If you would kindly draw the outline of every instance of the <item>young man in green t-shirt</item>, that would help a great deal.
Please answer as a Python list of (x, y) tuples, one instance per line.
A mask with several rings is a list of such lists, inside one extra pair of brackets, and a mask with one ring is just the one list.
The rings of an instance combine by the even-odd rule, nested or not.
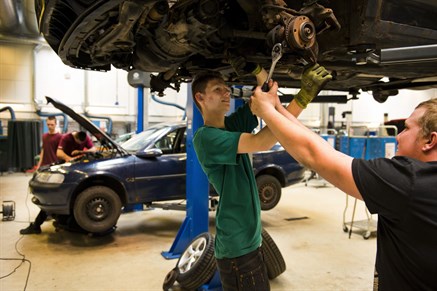
[[(216, 215), (216, 227), (215, 252), (223, 290), (270, 290), (267, 273), (260, 250), (262, 241), (261, 234), (260, 204), (258, 191), (252, 166), (248, 154), (258, 151), (268, 150), (278, 141), (266, 126), (256, 134), (251, 133), (258, 125), (258, 119), (252, 113), (247, 103), (239, 108), (232, 114), (226, 117), (225, 114), (230, 110), (230, 90), (224, 81), (221, 75), (215, 72), (206, 72), (196, 76), (192, 84), (192, 89), (194, 101), (201, 113), (205, 124), (196, 131), (193, 142), (196, 153), (203, 170), (220, 197)], [(302, 84), (306, 84), (295, 97), (291, 103), (285, 108), (279, 103), (275, 106), (280, 110), (286, 110), (297, 117), (306, 106), (332, 77), (324, 68), (317, 64), (305, 71), (302, 77)], [(265, 81), (258, 70), (255, 74), (260, 85)]]

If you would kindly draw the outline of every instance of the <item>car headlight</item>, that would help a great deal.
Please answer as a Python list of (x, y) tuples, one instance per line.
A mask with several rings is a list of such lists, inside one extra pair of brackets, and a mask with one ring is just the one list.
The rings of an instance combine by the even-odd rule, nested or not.
[(42, 183), (59, 184), (61, 184), (64, 180), (65, 176), (64, 175), (60, 173), (43, 172), (36, 174), (35, 180)]

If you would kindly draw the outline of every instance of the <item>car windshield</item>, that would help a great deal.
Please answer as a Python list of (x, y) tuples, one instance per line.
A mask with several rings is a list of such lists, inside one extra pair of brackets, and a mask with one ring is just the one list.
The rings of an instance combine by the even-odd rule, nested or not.
[(132, 138), (121, 144), (121, 148), (122, 147), (129, 152), (136, 152), (146, 147), (150, 144), (157, 139), (157, 137), (161, 135), (164, 131), (168, 130), (168, 126), (164, 125), (160, 125), (154, 126), (149, 128), (142, 132), (132, 137)]

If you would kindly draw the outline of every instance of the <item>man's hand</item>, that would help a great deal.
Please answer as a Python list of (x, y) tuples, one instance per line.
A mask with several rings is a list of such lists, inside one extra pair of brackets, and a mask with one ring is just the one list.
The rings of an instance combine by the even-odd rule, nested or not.
[(83, 151), (81, 150), (73, 150), (71, 154), (73, 157), (79, 155), (83, 153)]
[(302, 75), (301, 82), (301, 89), (298, 93), (294, 98), (296, 102), (300, 107), (304, 109), (318, 94), (321, 91), (328, 81), (332, 79), (332, 75), (322, 66), (317, 63), (305, 70)]
[(246, 62), (246, 59), (242, 56), (235, 55), (231, 53), (228, 53), (228, 61), (234, 70), (237, 74), (239, 76), (251, 74), (256, 76), (257, 74), (261, 72), (262, 68), (259, 64), (254, 63), (250, 62)]
[(260, 86), (257, 86), (254, 92), (254, 94), (251, 98), (250, 102), (250, 106), (252, 113), (262, 118), (266, 114), (272, 110), (276, 110), (275, 107), (280, 103), (279, 98), (277, 94), (278, 86), (278, 82), (273, 82), (272, 86), (270, 86), (269, 92), (263, 92)]

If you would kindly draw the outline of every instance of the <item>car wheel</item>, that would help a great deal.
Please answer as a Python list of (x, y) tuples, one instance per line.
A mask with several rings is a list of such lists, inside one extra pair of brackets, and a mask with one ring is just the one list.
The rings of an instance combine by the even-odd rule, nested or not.
[(274, 176), (268, 175), (261, 175), (256, 178), (257, 186), (258, 188), (261, 207), (261, 210), (268, 210), (272, 209), (279, 203), (281, 196), (281, 185), (279, 181)]
[(121, 213), (121, 209), (122, 205), (119, 196), (110, 188), (103, 186), (94, 186), (85, 190), (79, 194), (74, 204), (74, 215), (77, 222), (83, 229), (91, 233), (102, 233), (107, 232), (116, 225), (118, 219)]
[(282, 255), (279, 250), (277, 246), (271, 237), (264, 228), (262, 231), (262, 245), (261, 247), (265, 264), (266, 266), (269, 279), (274, 279), (286, 270), (286, 265)]
[(177, 280), (182, 287), (189, 290), (195, 290), (207, 282), (214, 275), (216, 268), (216, 261), (214, 257), (214, 237), (208, 233), (203, 233), (194, 238), (192, 241), (182, 254), (177, 263), (176, 267), (178, 268), (179, 272)]

